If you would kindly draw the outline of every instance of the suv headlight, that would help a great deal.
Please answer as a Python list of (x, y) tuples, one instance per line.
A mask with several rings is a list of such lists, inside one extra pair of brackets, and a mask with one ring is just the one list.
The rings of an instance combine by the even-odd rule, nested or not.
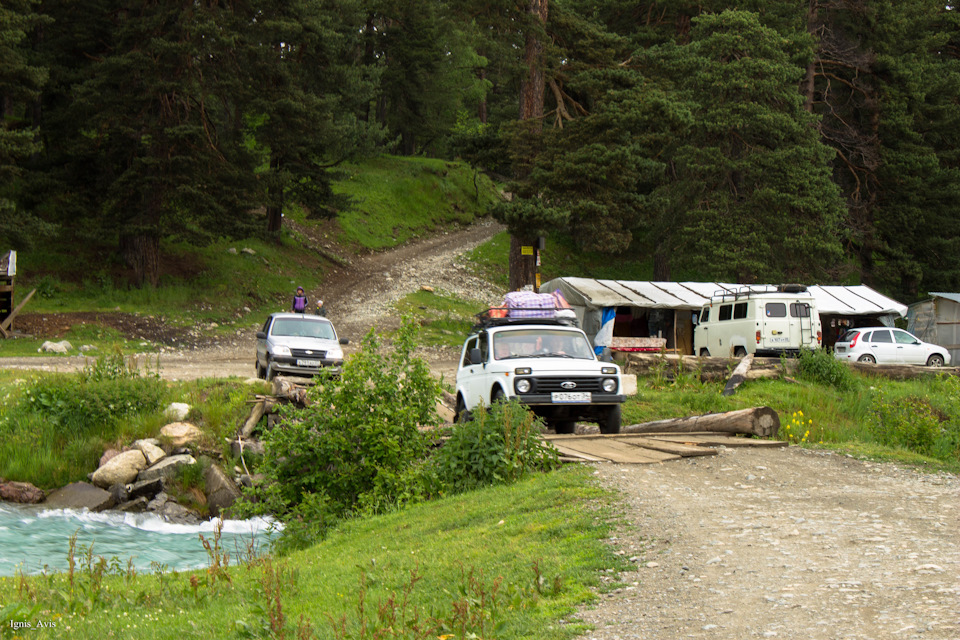
[(278, 356), (290, 356), (291, 352), (289, 347), (285, 346), (278, 345), (273, 347), (273, 355)]
[(602, 367), (601, 369), (601, 373), (607, 375), (615, 374), (618, 372), (617, 371), (616, 367)]
[(518, 393), (528, 393), (531, 389), (531, 381), (528, 379), (517, 379), (515, 383), (515, 388)]
[(602, 382), (602, 389), (608, 393), (612, 393), (616, 391), (618, 384), (616, 379), (610, 378), (605, 378)]
[(327, 358), (332, 359), (343, 359), (343, 351), (338, 348), (336, 349), (329, 349), (326, 354)]

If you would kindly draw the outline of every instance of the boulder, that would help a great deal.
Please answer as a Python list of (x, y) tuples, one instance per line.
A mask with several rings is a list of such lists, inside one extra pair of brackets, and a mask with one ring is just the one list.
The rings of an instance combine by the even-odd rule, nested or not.
[(133, 450), (122, 452), (97, 469), (92, 475), (91, 479), (94, 485), (105, 489), (117, 483), (128, 484), (134, 481), (142, 470), (146, 468), (146, 460), (141, 450)]
[(99, 461), (98, 467), (101, 467), (111, 460), (113, 458), (119, 455), (120, 451), (113, 449), (109, 449), (104, 452)]
[(265, 451), (264, 445), (258, 440), (251, 440), (245, 439), (241, 441), (235, 440), (230, 443), (232, 455), (237, 458), (241, 457), (241, 455), (251, 455), (260, 456), (264, 455)]
[(162, 437), (169, 441), (174, 447), (178, 447), (197, 442), (202, 435), (202, 431), (194, 425), (186, 422), (173, 422), (162, 427), (160, 432)]
[(170, 419), (177, 421), (184, 421), (188, 415), (191, 408), (189, 404), (177, 402), (169, 404), (165, 411), (165, 416)]
[(45, 341), (37, 351), (44, 352), (62, 354), (66, 354), (73, 348), (71, 342), (65, 340), (57, 342)]
[(155, 444), (147, 440), (138, 440), (131, 445), (142, 452), (146, 461), (147, 466), (152, 466), (156, 464), (166, 457), (166, 452)]
[(0, 482), (0, 500), (8, 502), (23, 504), (36, 504), (44, 501), (44, 491), (29, 483), (13, 481), (7, 482)]
[(173, 524), (185, 524), (192, 525), (199, 524), (201, 520), (199, 516), (194, 512), (174, 501), (170, 500), (165, 503), (156, 513), (166, 521)]
[(181, 466), (196, 464), (196, 459), (189, 455), (173, 455), (165, 458), (158, 463), (140, 471), (136, 479), (140, 482), (173, 477)]
[(127, 495), (129, 500), (133, 500), (140, 497), (146, 497), (151, 499), (160, 494), (163, 490), (164, 486), (164, 482), (162, 476), (154, 479), (136, 482), (127, 486)]
[(108, 488), (108, 491), (114, 499), (115, 504), (121, 504), (128, 501), (129, 497), (126, 485), (117, 483)]
[(83, 482), (75, 482), (52, 492), (46, 499), (43, 504), (49, 508), (76, 509), (86, 509), (96, 512), (102, 511), (112, 508), (116, 502), (108, 491)]
[(149, 502), (147, 498), (142, 496), (117, 505), (116, 510), (129, 513), (141, 513), (146, 511)]
[(241, 493), (235, 482), (225, 473), (221, 467), (212, 463), (205, 471), (205, 492), (210, 515), (215, 517), (220, 515), (225, 510), (232, 506), (240, 498)]

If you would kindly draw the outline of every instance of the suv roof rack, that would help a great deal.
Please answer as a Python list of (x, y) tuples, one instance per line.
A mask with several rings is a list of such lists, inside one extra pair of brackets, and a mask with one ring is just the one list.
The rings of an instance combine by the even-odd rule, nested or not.
[[(512, 311), (529, 315), (513, 316), (509, 315), (510, 310), (504, 307), (491, 307), (475, 315), (477, 321), (474, 326), (474, 330), (507, 325), (546, 325), (578, 327), (577, 317), (560, 317), (556, 315), (558, 311), (569, 310), (559, 307), (550, 307), (531, 309), (513, 309)], [(533, 313), (554, 314), (553, 316), (545, 316), (533, 317)]]
[(778, 293), (806, 293), (807, 289), (806, 285), (798, 284), (782, 284), (778, 285), (745, 285), (741, 286), (735, 290), (730, 290), (724, 289), (715, 291), (710, 302), (723, 302), (753, 297), (759, 295), (766, 295)]

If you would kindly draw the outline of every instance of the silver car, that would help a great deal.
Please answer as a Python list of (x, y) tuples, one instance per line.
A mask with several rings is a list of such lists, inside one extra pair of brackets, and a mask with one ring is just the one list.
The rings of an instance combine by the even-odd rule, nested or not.
[(277, 374), (305, 376), (312, 376), (327, 368), (337, 374), (344, 360), (341, 345), (347, 345), (349, 340), (339, 338), (331, 321), (323, 317), (292, 313), (274, 313), (268, 317), (261, 330), (257, 332), (256, 361), (256, 372), (258, 378), (272, 380)]
[(840, 338), (834, 346), (835, 358), (842, 361), (884, 364), (910, 364), (938, 367), (950, 364), (950, 354), (944, 347), (924, 342), (908, 332), (900, 329), (887, 327), (868, 327), (848, 330)]

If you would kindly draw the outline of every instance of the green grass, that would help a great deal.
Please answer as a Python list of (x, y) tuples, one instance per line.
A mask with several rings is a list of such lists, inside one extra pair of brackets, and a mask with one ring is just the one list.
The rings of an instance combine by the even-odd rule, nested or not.
[[(285, 558), (254, 562), (244, 566), (178, 574), (131, 576), (122, 570), (106, 577), (101, 587), (79, 568), (72, 588), (66, 575), (0, 579), (0, 602), (27, 604), (26, 592), (39, 600), (40, 610), (30, 618), (56, 621), (58, 637), (83, 638), (130, 637), (158, 639), (192, 637), (281, 637), (276, 622), (282, 612), (286, 637), (297, 637), (295, 630), (309, 624), (317, 638), (336, 638), (335, 625), (343, 619), (349, 630), (357, 624), (361, 593), (367, 622), (377, 617), (377, 610), (399, 614), (406, 598), (405, 613), (456, 622), (455, 603), (470, 603), (469, 611), (485, 623), (484, 637), (543, 639), (568, 638), (585, 629), (580, 623), (558, 624), (559, 619), (574, 613), (576, 605), (593, 600), (602, 571), (624, 569), (628, 564), (604, 542), (612, 525), (607, 496), (596, 487), (587, 468), (576, 467), (533, 477), (511, 486), (486, 489), (411, 507), (398, 513), (352, 521), (334, 530), (323, 542)], [(404, 624), (394, 619), (393, 626), (399, 632)]]
[(447, 295), (441, 290), (430, 292), (421, 290), (403, 297), (396, 305), (401, 314), (417, 316), (420, 327), (419, 336), (421, 343), (432, 346), (449, 346), (458, 347), (462, 345), (464, 338), (470, 331), (476, 320), (475, 315), (487, 305), (478, 301), (468, 301)]
[(490, 206), (499, 198), (496, 187), (486, 176), (461, 163), (433, 159), (381, 156), (361, 164), (348, 166), (344, 170), (347, 176), (334, 184), (334, 192), (353, 198), (354, 204), (350, 210), (342, 211), (337, 218), (340, 230), (339, 243), (377, 250), (393, 247), (418, 236), (454, 225), (467, 224), (486, 214)]

